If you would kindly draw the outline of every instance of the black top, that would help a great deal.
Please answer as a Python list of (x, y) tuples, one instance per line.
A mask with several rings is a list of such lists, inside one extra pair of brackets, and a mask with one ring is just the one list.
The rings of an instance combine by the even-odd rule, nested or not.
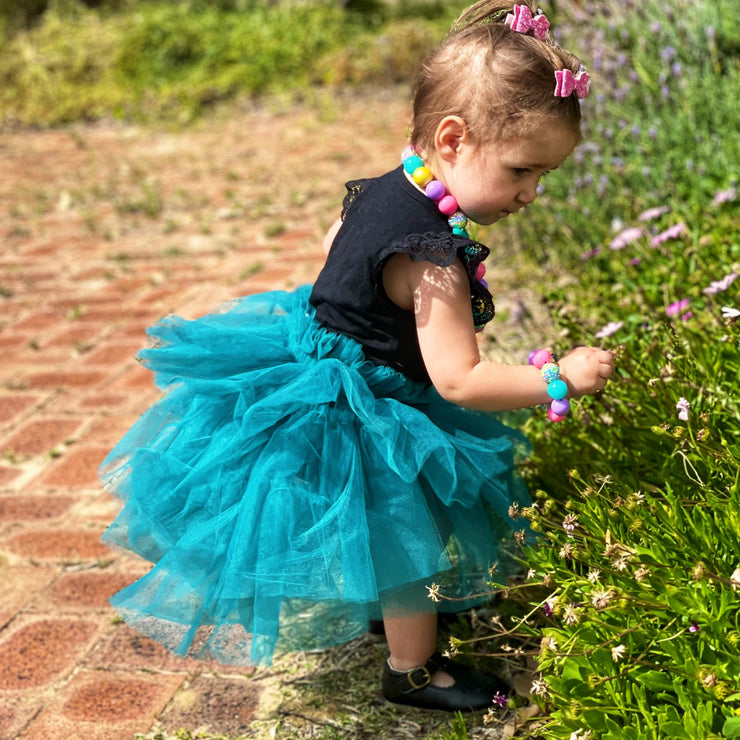
[(493, 318), (494, 308), (490, 293), (475, 277), (478, 266), (489, 254), (488, 248), (477, 242), (451, 233), (446, 216), (440, 213), (435, 204), (407, 180), (400, 167), (380, 177), (349, 182), (343, 206), (342, 223), (332, 245), (325, 264), (313, 287), (310, 302), (315, 308), (317, 320), (328, 329), (350, 336), (362, 345), (366, 357), (377, 364), (391, 366), (417, 381), (430, 383), (418, 344), (414, 314), (397, 306), (386, 294), (382, 282), (382, 270), (389, 257), (398, 252), (408, 253), (413, 261), (428, 260), (440, 266), (450, 266), (458, 257), (466, 268), (470, 282), (473, 320), (477, 331)]

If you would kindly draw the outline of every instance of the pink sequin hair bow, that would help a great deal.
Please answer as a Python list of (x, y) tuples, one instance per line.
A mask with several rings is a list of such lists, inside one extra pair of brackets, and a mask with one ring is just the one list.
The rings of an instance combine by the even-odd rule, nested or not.
[(589, 76), (582, 64), (575, 75), (570, 69), (557, 70), (555, 73), (556, 83), (554, 94), (557, 97), (569, 97), (574, 91), (578, 98), (585, 98), (589, 92), (590, 84)]
[(505, 21), (505, 25), (509, 26), (513, 31), (526, 34), (530, 33), (540, 40), (545, 42), (550, 25), (546, 16), (541, 9), (537, 9), (536, 14), (533, 15), (530, 8), (525, 5), (514, 5), (513, 12), (506, 15)]

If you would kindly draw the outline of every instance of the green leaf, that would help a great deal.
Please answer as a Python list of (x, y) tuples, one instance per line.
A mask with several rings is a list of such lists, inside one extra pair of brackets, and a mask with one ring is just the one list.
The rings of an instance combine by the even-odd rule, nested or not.
[(589, 728), (599, 733), (604, 732), (606, 728), (606, 720), (607, 718), (603, 711), (595, 709), (583, 709), (582, 716)]
[(664, 736), (673, 740), (696, 740), (696, 738), (689, 735), (684, 728), (682, 723), (678, 722), (664, 722), (660, 724), (660, 729)]
[(655, 692), (664, 691), (672, 691), (674, 687), (672, 679), (666, 673), (655, 670), (651, 670), (641, 673), (634, 676), (635, 680), (650, 690)]
[(740, 717), (732, 717), (727, 719), (722, 728), (722, 735), (726, 738), (740, 738)]

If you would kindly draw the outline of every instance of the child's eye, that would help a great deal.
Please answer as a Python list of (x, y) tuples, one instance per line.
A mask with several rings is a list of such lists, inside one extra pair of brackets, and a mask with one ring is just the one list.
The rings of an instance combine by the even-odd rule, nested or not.
[(546, 171), (542, 173), (539, 177), (539, 180), (541, 180), (551, 173), (553, 171), (551, 170), (546, 170)]
[(529, 171), (529, 169), (525, 168), (513, 168), (513, 171), (515, 175), (520, 176), (526, 175)]

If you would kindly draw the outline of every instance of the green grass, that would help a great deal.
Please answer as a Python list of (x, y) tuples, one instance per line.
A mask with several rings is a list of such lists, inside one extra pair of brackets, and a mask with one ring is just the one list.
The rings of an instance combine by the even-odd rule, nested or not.
[(72, 0), (52, 5), (30, 30), (17, 31), (0, 45), (0, 126), (51, 126), (73, 121), (114, 117), (139, 120), (163, 119), (179, 123), (189, 121), (219, 101), (280, 91), (299, 95), (307, 86), (367, 82), (383, 83), (409, 79), (421, 55), (432, 46), (451, 20), (450, 10), (433, 1), (402, 2), (394, 5), (370, 4), (360, 13), (327, 1), (268, 3), (221, 3), (141, 1), (127, 3), (117, 12), (91, 10)]

